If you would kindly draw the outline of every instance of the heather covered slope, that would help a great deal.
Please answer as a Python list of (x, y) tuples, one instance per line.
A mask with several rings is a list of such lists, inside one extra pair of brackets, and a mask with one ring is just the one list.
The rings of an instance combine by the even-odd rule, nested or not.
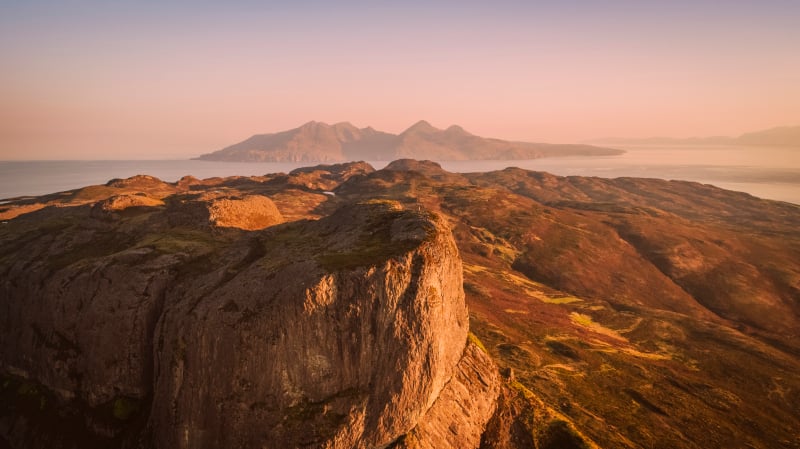
[[(398, 217), (436, 217), (451, 230), (463, 268), (463, 285), (473, 343), (447, 375), (451, 380), (426, 412), (433, 423), (414, 427), (393, 442), (396, 447), (468, 447), (467, 442), (453, 443), (447, 427), (484, 448), (632, 447), (695, 448), (760, 447), (799, 448), (800, 349), (800, 207), (693, 183), (653, 180), (562, 177), (516, 169), (477, 174), (449, 174), (434, 163), (404, 159), (377, 171), (363, 163), (316, 167), (262, 177), (197, 180), (169, 184), (141, 178), (100, 186), (1, 207), (9, 224), (0, 229), (3, 251), (5, 305), (11, 288), (23, 288), (22, 275), (70, 270), (119, 259), (100, 270), (107, 278), (114, 266), (145, 267), (129, 251), (131, 242), (155, 250), (169, 273), (222, 279), (218, 292), (254, 286), (253, 261), (269, 269), (271, 249), (313, 246), (316, 238), (331, 239), (333, 252), (319, 248), (313, 257), (324, 270), (354, 270), (396, 254), (377, 232), (363, 251), (339, 251), (335, 245), (348, 245), (348, 240), (334, 237), (361, 219), (341, 219), (343, 211), (357, 211), (357, 204), (392, 204)], [(209, 220), (210, 190), (236, 201), (258, 196), (271, 201), (280, 215), (263, 231), (241, 231)], [(10, 398), (35, 411), (42, 396), (22, 394), (37, 385), (20, 384), (20, 374), (7, 371), (8, 381), (2, 395), (6, 422)], [(184, 341), (202, 341), (200, 321), (213, 322), (216, 313), (250, 314), (237, 300), (237, 309), (193, 308)], [(66, 328), (37, 340), (52, 357), (78, 357)], [(49, 262), (15, 262), (39, 241), (48, 243)], [(147, 198), (122, 211), (106, 206), (111, 196), (124, 194)], [(330, 423), (313, 409), (307, 414), (293, 415), (324, 431)], [(212, 419), (194, 410), (190, 428), (207, 428)], [(186, 295), (199, 295), (206, 283), (179, 282)], [(186, 347), (189, 364), (168, 366), (171, 371), (201, 367)], [(74, 283), (63, 276), (49, 287), (58, 291)], [(176, 391), (171, 376), (154, 391)], [(64, 252), (64, 241), (78, 245), (79, 251)], [(161, 288), (157, 275), (146, 292)], [(131, 275), (130, 292), (141, 289)], [(202, 376), (188, 384), (200, 389)], [(182, 346), (165, 339), (175, 352)], [(162, 259), (172, 253), (183, 260)], [(132, 231), (150, 236), (130, 237)]]
[(365, 177), (354, 178), (337, 189), (340, 198), (365, 194), (398, 198), (413, 207), (439, 211), (450, 218), (465, 264), (465, 287), (474, 329), (501, 366), (514, 369), (518, 383), (603, 447), (730, 447), (750, 444), (755, 447), (796, 447), (799, 417), (792, 404), (799, 399), (800, 325), (800, 207), (693, 183), (654, 180), (563, 177), (515, 169), (492, 173), (460, 175), (445, 172), (432, 163), (404, 161)]

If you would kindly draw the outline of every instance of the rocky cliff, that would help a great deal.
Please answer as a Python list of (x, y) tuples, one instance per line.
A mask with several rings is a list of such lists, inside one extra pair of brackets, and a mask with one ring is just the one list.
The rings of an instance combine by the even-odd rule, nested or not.
[[(14, 220), (2, 229), (0, 353), (6, 386), (0, 431), (11, 447), (284, 447), (379, 448), (413, 439), (426, 447), (475, 447), (494, 408), (500, 382), (491, 359), (467, 341), (468, 319), (462, 286), (461, 259), (446, 222), (434, 214), (404, 211), (396, 202), (374, 201), (349, 205), (318, 221), (297, 221), (255, 232), (240, 231), (225, 224), (176, 219), (186, 213), (187, 201), (170, 197), (165, 201), (108, 200), (93, 206), (41, 210)], [(225, 198), (191, 198), (189, 205), (199, 202), (212, 211)], [(262, 202), (248, 199), (246, 204), (259, 208)], [(446, 430), (454, 426), (464, 430), (455, 434)], [(71, 422), (69, 431), (57, 424)]]
[(146, 175), (0, 205), (0, 269), (0, 447), (478, 447), (485, 449), (799, 447), (800, 344), (800, 207), (695, 183), (649, 179), (564, 177), (512, 168), (490, 173), (452, 174), (430, 161), (399, 160), (378, 171), (364, 163), (319, 166), (263, 176), (180, 180), (169, 184)]

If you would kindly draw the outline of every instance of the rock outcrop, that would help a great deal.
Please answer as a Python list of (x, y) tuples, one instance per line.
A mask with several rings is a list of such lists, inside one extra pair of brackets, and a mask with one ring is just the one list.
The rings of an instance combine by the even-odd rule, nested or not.
[(248, 195), (241, 198), (221, 198), (211, 201), (208, 207), (210, 222), (219, 227), (232, 227), (247, 230), (259, 230), (283, 222), (283, 217), (275, 205), (269, 198), (259, 195)]
[[(458, 251), (445, 221), (435, 215), (406, 211), (394, 202), (374, 201), (347, 206), (322, 220), (287, 223), (256, 232), (234, 231), (216, 235), (213, 228), (187, 227), (167, 216), (178, 212), (172, 207), (140, 208), (111, 222), (93, 217), (90, 206), (62, 209), (44, 217), (27, 216), (8, 225), (2, 242), (0, 305), (0, 358), (4, 379), (15, 386), (0, 425), (0, 432), (12, 447), (43, 447), (60, 440), (61, 447), (103, 445), (115, 447), (267, 447), (381, 448), (413, 438), (425, 447), (478, 447), (482, 431), (493, 410), (500, 385), (491, 359), (467, 341), (468, 322)], [(76, 423), (72, 433), (64, 434), (51, 424), (66, 415)], [(41, 410), (26, 410), (24, 395), (33, 391), (41, 401)], [(59, 228), (47, 227), (57, 219)]]
[[(0, 204), (0, 448), (155, 447), (288, 447), (356, 448), (475, 447), (486, 449), (796, 447), (799, 440), (800, 364), (800, 207), (694, 183), (648, 179), (563, 177), (517, 169), (456, 175), (429, 161), (399, 160), (378, 171), (363, 163), (311, 167), (286, 174), (164, 182), (145, 176)], [(243, 218), (271, 206), (273, 221), (245, 230)], [(227, 204), (236, 228), (211, 206)], [(431, 133), (422, 123), (414, 132)]]
[(474, 343), (470, 342), (457, 366), (457, 370), (432, 406), (411, 432), (404, 436), (395, 447), (399, 449), (404, 448), (434, 449), (441, 448), (477, 448), (480, 444), (488, 422), (496, 410), (496, 399), (499, 395), (501, 383), (495, 366), (488, 354)]
[(270, 198), (262, 195), (240, 195), (221, 192), (209, 192), (200, 194), (190, 194), (176, 195), (168, 199), (170, 212), (167, 217), (173, 225), (183, 225), (199, 227), (236, 228), (244, 230), (260, 230), (284, 222), (284, 217)]
[(99, 218), (109, 218), (111, 219), (118, 218), (120, 213), (126, 209), (138, 207), (152, 207), (163, 206), (164, 202), (159, 199), (150, 197), (143, 193), (137, 194), (128, 194), (116, 195), (102, 201), (95, 203), (92, 209), (92, 216)]

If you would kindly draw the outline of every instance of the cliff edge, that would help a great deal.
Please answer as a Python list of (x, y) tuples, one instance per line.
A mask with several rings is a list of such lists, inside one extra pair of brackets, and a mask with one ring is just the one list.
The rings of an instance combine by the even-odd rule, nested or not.
[[(178, 201), (138, 203), (109, 220), (88, 205), (59, 209), (46, 208), (11, 222), (2, 233), (0, 347), (5, 388), (0, 433), (11, 447), (279, 447), (376, 448), (405, 444), (411, 438), (423, 447), (477, 447), (500, 391), (494, 363), (467, 339), (468, 323), (458, 250), (446, 222), (432, 213), (406, 211), (396, 202), (372, 201), (348, 205), (321, 219), (278, 224), (259, 231), (202, 226), (171, 218), (182, 213)], [(445, 430), (454, 425), (461, 426), (457, 435)]]
[(649, 179), (564, 177), (512, 168), (488, 173), (452, 174), (430, 161), (399, 160), (378, 171), (364, 163), (319, 166), (261, 176), (199, 179), (188, 176), (172, 184), (146, 175), (39, 197), (15, 199), (0, 207), (0, 448), (261, 447), (459, 448), (516, 449), (799, 447), (800, 343), (800, 207), (695, 183)]

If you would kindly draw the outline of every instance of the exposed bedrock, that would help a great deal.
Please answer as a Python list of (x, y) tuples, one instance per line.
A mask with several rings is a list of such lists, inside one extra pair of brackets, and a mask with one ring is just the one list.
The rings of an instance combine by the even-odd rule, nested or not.
[[(379, 448), (415, 439), (423, 447), (475, 447), (495, 405), (500, 383), (490, 358), (467, 341), (468, 317), (463, 294), (461, 260), (449, 229), (439, 216), (402, 210), (396, 203), (377, 201), (347, 206), (321, 220), (286, 223), (255, 232), (231, 231), (213, 238), (214, 229), (165, 230), (168, 242), (127, 223), (143, 215), (124, 216), (111, 225), (87, 212), (64, 212), (65, 227), (47, 232), (25, 232), (29, 251), (18, 257), (2, 257), (1, 365), (5, 378), (27, 392), (32, 388), (45, 399), (37, 412), (6, 396), (0, 430), (11, 447), (42, 447), (60, 440), (59, 447), (102, 445), (116, 447), (282, 447)], [(47, 423), (68, 415), (76, 424), (70, 437)], [(148, 222), (168, 226), (171, 208), (154, 208)], [(86, 250), (102, 234), (103, 249)], [(3, 252), (15, 243), (4, 239)]]

